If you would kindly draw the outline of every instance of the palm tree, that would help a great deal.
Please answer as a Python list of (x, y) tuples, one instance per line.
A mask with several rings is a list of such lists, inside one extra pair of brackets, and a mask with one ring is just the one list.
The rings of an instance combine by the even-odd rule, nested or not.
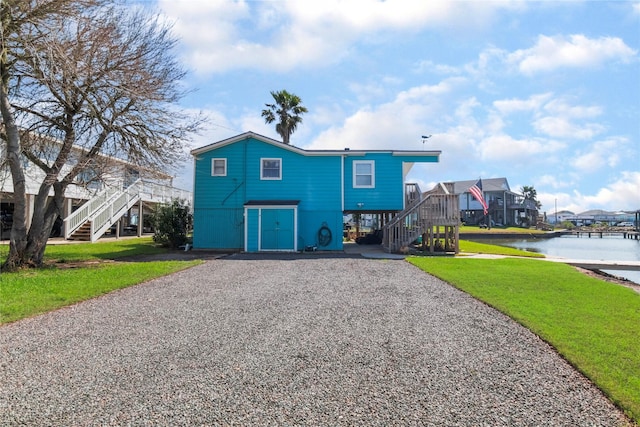
[(535, 205), (537, 209), (540, 209), (542, 205), (537, 199), (537, 192), (533, 186), (526, 186), (526, 185), (520, 188), (521, 192), (523, 195), (525, 200), (531, 200)]
[(268, 124), (273, 123), (278, 117), (279, 121), (276, 125), (276, 132), (283, 137), (283, 144), (289, 144), (291, 135), (296, 129), (298, 124), (302, 122), (301, 114), (308, 112), (306, 107), (302, 106), (300, 97), (285, 90), (280, 91), (272, 91), (270, 92), (275, 102), (274, 104), (264, 104), (269, 108), (262, 110), (262, 116)]

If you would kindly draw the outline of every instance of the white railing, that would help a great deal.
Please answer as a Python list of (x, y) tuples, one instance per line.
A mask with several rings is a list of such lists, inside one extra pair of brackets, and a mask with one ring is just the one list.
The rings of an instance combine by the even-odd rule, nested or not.
[(65, 239), (69, 239), (75, 231), (88, 221), (91, 221), (91, 242), (95, 241), (116, 221), (139, 200), (155, 203), (170, 203), (175, 199), (180, 200), (192, 207), (192, 192), (149, 181), (138, 180), (122, 191), (112, 187), (101, 191), (65, 219)]
[(140, 192), (141, 182), (137, 181), (112, 199), (110, 203), (104, 206), (101, 210), (97, 212), (88, 219), (91, 223), (91, 231), (90, 238), (91, 242), (95, 242), (99, 238), (119, 219), (132, 207), (140, 200)]
[(383, 235), (383, 245), (386, 250), (390, 252), (395, 252), (399, 251), (401, 247), (408, 245), (428, 230), (435, 226), (458, 226), (460, 222), (459, 203), (457, 195), (449, 194), (427, 194), (422, 200), (401, 212), (392, 219), (389, 223), (385, 225)]
[(144, 180), (140, 182), (140, 196), (143, 201), (159, 203), (170, 203), (176, 199), (183, 201), (188, 205), (192, 207), (192, 193), (189, 191), (180, 189), (166, 185)]
[(114, 188), (108, 188), (101, 191), (75, 211), (64, 219), (65, 227), (65, 239), (67, 239), (82, 225), (99, 210), (105, 206), (105, 205), (120, 191)]

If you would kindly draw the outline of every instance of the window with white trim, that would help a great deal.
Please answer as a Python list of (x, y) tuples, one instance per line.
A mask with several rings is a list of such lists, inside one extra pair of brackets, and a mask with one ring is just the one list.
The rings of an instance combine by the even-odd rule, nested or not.
[(226, 176), (227, 174), (227, 159), (225, 158), (213, 158), (212, 161), (212, 170), (211, 175), (214, 176)]
[(261, 171), (260, 175), (262, 180), (282, 180), (282, 159), (278, 158), (261, 158)]
[(375, 188), (375, 165), (374, 161), (353, 161), (353, 188)]

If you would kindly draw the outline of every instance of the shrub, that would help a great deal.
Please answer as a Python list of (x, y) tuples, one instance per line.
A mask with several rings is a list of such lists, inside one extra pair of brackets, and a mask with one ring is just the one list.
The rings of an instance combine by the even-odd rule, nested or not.
[(192, 225), (192, 216), (190, 212), (189, 207), (179, 200), (175, 199), (169, 204), (163, 204), (158, 206), (152, 215), (152, 220), (154, 228), (154, 233), (153, 240), (163, 246), (173, 248), (178, 248), (188, 242), (188, 234)]
[(575, 226), (572, 222), (564, 220), (560, 225), (560, 227), (569, 230), (571, 230), (576, 227)]

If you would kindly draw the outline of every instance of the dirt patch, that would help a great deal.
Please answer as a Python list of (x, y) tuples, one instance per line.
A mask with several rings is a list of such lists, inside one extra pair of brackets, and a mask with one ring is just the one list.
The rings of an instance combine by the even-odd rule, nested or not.
[(128, 257), (118, 258), (117, 261), (130, 262), (140, 262), (163, 261), (171, 261), (176, 260), (180, 261), (201, 260), (208, 260), (215, 259), (227, 256), (229, 254), (211, 251), (202, 251), (198, 250), (194, 251), (181, 251), (177, 250), (175, 251), (169, 251), (164, 253), (148, 255), (139, 255)]
[(54, 267), (60, 269), (88, 268), (95, 267), (104, 264), (112, 264), (116, 262), (113, 260), (93, 260), (91, 261), (64, 262), (56, 262), (48, 263), (47, 266)]
[(226, 256), (229, 254), (225, 253), (202, 251), (176, 251), (178, 250), (155, 254), (138, 255), (111, 259), (106, 259), (82, 261), (53, 261), (45, 262), (46, 267), (62, 269), (87, 268), (95, 267), (106, 264), (111, 264), (133, 262), (173, 261), (209, 260)]

